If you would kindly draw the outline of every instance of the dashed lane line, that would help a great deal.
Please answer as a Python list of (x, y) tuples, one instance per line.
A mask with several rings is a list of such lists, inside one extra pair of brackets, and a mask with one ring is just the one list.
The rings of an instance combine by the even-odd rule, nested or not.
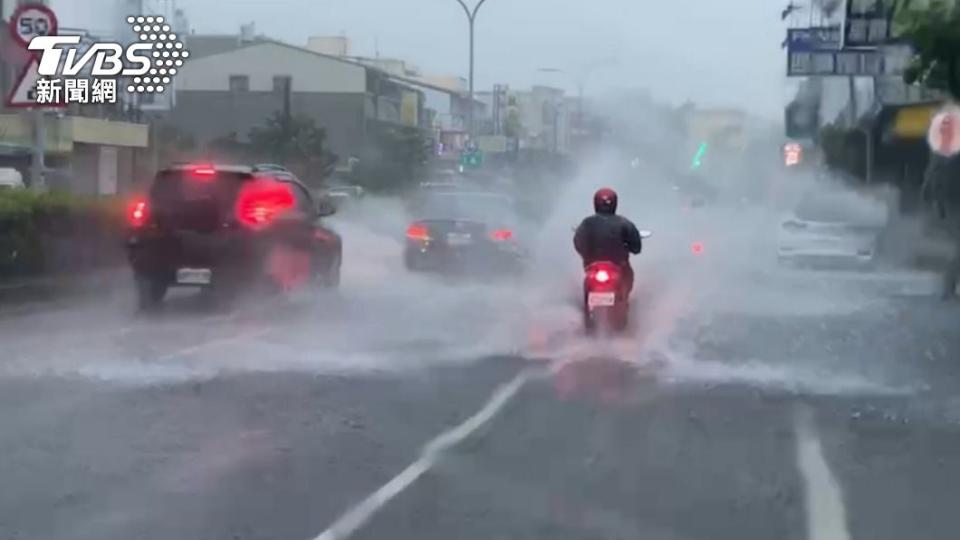
[(798, 405), (795, 411), (795, 426), (797, 450), (797, 464), (805, 485), (805, 501), (807, 520), (808, 540), (850, 540), (850, 534), (848, 529), (846, 509), (843, 500), (843, 494), (838, 481), (830, 469), (824, 457), (821, 442), (816, 428), (813, 410), (807, 405)]

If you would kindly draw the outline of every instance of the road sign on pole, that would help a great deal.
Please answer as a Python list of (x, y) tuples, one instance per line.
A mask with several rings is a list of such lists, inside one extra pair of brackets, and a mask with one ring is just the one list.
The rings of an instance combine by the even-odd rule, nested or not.
[[(28, 62), (6, 100), (8, 106), (32, 108), (33, 134), (34, 143), (32, 148), (31, 171), (31, 188), (43, 191), (46, 187), (45, 174), (46, 169), (45, 158), (46, 127), (43, 110), (36, 107), (36, 85), (39, 78), (39, 62), (37, 55), (31, 54)], [(9, 32), (13, 39), (27, 52), (30, 41), (37, 36), (57, 35), (57, 18), (51, 9), (41, 3), (26, 3), (20, 5), (9, 18)], [(33, 101), (32, 107), (29, 102)]]
[[(29, 53), (28, 47), (31, 40), (36, 36), (57, 35), (58, 21), (53, 11), (44, 4), (28, 3), (19, 6), (10, 17), (9, 24), (9, 31), (14, 40), (21, 48)], [(16, 108), (28, 108), (37, 106), (36, 93), (36, 83), (41, 78), (38, 70), (39, 60), (35, 54), (30, 53), (30, 59), (19, 75), (6, 99), (6, 106)], [(64, 107), (66, 103), (60, 103), (58, 98), (55, 102), (44, 104), (48, 108)]]
[(10, 34), (25, 50), (33, 38), (38, 36), (57, 35), (57, 19), (53, 11), (44, 4), (27, 3), (18, 7), (10, 17)]
[(931, 122), (928, 132), (928, 142), (932, 151), (944, 157), (950, 157), (960, 153), (960, 107), (953, 105), (948, 105), (935, 115)]
[(6, 102), (6, 107), (17, 108), (37, 107), (36, 94), (36, 84), (40, 77), (39, 70), (39, 63), (36, 58), (32, 58), (21, 72), (11, 92), (8, 96)]

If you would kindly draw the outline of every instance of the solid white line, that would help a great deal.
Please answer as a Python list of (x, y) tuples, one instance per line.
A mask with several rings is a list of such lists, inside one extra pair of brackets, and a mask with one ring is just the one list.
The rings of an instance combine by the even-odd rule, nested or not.
[(400, 473), (361, 502), (346, 512), (313, 540), (345, 540), (365, 524), (392, 499), (409, 487), (435, 464), (443, 452), (458, 444), (496, 416), (504, 407), (534, 375), (542, 370), (528, 370), (523, 371), (511, 380), (498, 387), (483, 408), (461, 424), (439, 435), (425, 445), (419, 458)]
[(842, 491), (836, 478), (831, 471), (824, 457), (821, 442), (816, 429), (813, 412), (808, 406), (801, 405), (796, 408), (795, 425), (798, 467), (804, 481), (808, 536), (809, 540), (850, 540)]

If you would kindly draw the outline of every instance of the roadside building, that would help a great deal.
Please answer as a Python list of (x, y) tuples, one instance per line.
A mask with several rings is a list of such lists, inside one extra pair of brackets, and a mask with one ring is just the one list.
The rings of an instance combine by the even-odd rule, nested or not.
[(351, 157), (362, 158), (372, 152), (371, 143), (377, 130), (389, 126), (403, 126), (429, 130), (429, 117), (425, 110), (422, 90), (375, 67), (259, 36), (249, 31), (233, 36), (188, 36), (186, 46), (192, 56), (179, 72), (176, 81), (177, 102), (166, 121), (191, 135), (202, 144), (234, 133), (242, 142), (253, 127), (262, 125), (266, 119), (289, 104), (291, 115), (310, 117), (326, 131), (329, 147), (344, 161)]
[(564, 90), (545, 86), (534, 86), (528, 91), (515, 91), (513, 95), (519, 115), (519, 120), (524, 132), (519, 142), (520, 148), (548, 151), (555, 153), (568, 153), (570, 149), (571, 112), (567, 102)]

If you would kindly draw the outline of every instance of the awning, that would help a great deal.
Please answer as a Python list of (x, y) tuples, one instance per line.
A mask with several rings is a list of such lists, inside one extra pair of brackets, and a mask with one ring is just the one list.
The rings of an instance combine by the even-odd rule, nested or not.
[(941, 101), (899, 105), (887, 105), (880, 108), (873, 118), (868, 120), (871, 127), (884, 144), (895, 144), (899, 142), (914, 143), (924, 141), (932, 118), (942, 106)]

